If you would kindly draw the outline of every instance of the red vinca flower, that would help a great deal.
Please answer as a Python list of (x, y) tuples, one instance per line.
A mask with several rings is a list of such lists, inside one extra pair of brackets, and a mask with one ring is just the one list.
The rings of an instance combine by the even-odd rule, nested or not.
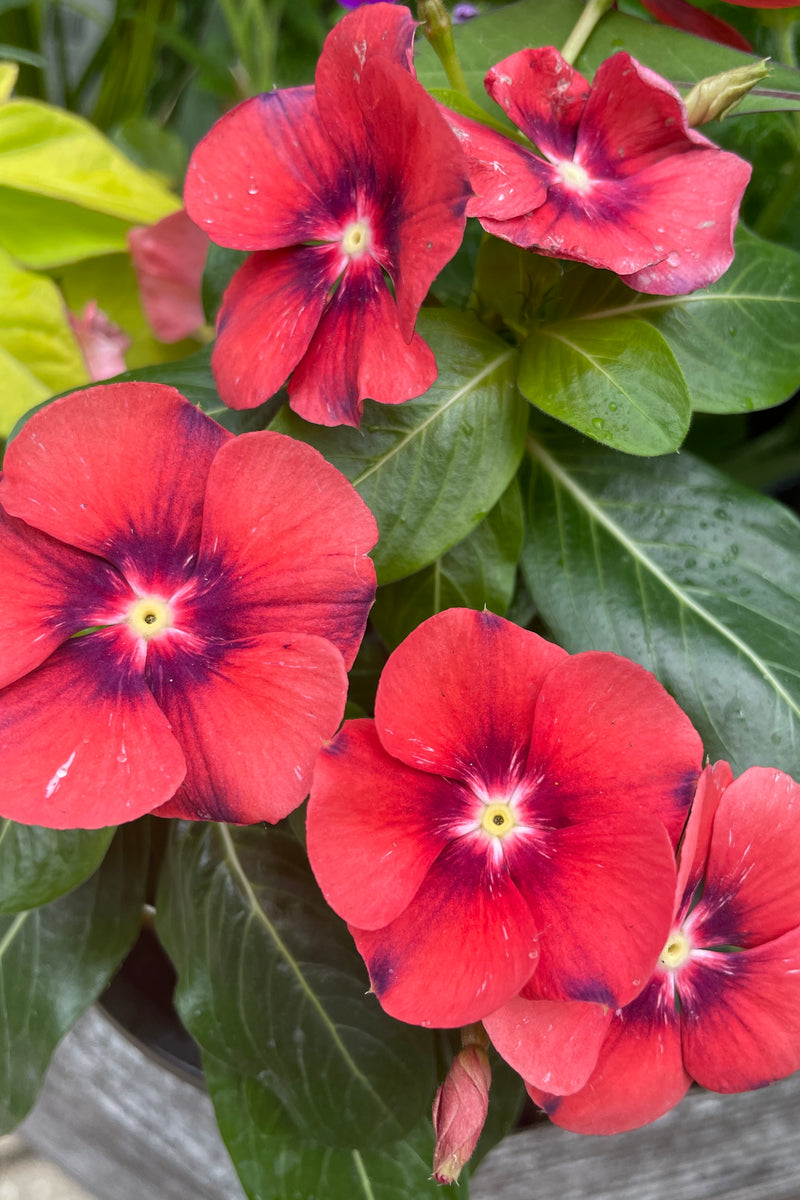
[(233, 408), (250, 408), (268, 399), (288, 378), (290, 404), (304, 418), (326, 425), (358, 425), (364, 397), (397, 404), (426, 392), (437, 376), (433, 353), (414, 331), (416, 315), (432, 281), (462, 242), (468, 186), (465, 158), (437, 106), (411, 74), (415, 24), (408, 9), (380, 2), (349, 14), (329, 34), (317, 66), (314, 86), (280, 90), (250, 99), (222, 118), (195, 150), (186, 176), (185, 203), (190, 216), (216, 243), (255, 252), (237, 272), (223, 299), (212, 365), (221, 396)]
[(366, 555), (378, 536), (372, 516), (350, 484), (312, 448), (273, 432), (255, 432), (235, 438), (168, 386), (121, 382), (74, 393), (36, 413), (8, 448), (0, 488), (0, 637), (3, 649), (0, 677), (0, 814), (18, 821), (58, 828), (107, 826), (156, 810), (159, 815), (248, 823), (282, 818), (304, 799), (317, 749), (338, 728), (346, 698), (346, 670), (355, 657), (375, 590), (374, 568)]
[(634, 996), (656, 961), (668, 931), (675, 880), (674, 851), (701, 765), (702, 746), (688, 719), (647, 670), (608, 652), (567, 655), (564, 650), (492, 614), (453, 609), (428, 619), (389, 658), (378, 688), (374, 720), (349, 721), (317, 760), (308, 813), (308, 853), (327, 902), (348, 921), (381, 1005), (393, 1016), (414, 1023), (456, 1027), (481, 1019), (520, 993), (530, 979), (547, 998), (588, 1000), (614, 1006)]
[(579, 1132), (605, 1134), (627, 1130), (656, 1119), (679, 1101), (693, 1080), (716, 1092), (736, 1092), (762, 1087), (800, 1069), (800, 785), (774, 769), (753, 767), (734, 781), (729, 765), (721, 762), (704, 770), (681, 848), (675, 910), (671, 931), (651, 980), (635, 1001), (613, 1015), (595, 1067), (583, 1089), (563, 1098), (529, 1086), (529, 1091), (560, 1126)]
[(451, 112), (447, 115), (468, 156), (475, 199), (468, 203), (467, 214), (478, 217), (487, 231), (524, 248), (614, 271), (632, 288), (655, 294), (682, 294), (708, 285), (722, 275), (733, 259), (732, 239), (741, 198), (752, 169), (736, 155), (722, 151), (688, 125), (685, 107), (674, 87), (626, 53), (617, 53), (599, 66), (592, 86), (551, 47), (522, 50), (493, 67), (486, 76), (487, 92), (538, 148), (539, 154), (479, 123)]

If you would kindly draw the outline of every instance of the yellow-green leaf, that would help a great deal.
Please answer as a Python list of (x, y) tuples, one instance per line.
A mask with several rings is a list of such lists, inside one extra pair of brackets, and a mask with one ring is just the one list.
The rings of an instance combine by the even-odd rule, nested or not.
[(18, 77), (19, 67), (17, 63), (3, 60), (0, 64), (0, 103), (7, 101), (11, 96)]

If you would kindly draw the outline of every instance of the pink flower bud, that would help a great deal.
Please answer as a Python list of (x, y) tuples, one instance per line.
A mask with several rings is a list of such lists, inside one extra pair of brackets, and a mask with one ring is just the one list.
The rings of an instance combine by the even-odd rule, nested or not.
[(130, 338), (99, 308), (96, 300), (90, 300), (85, 306), (81, 315), (67, 312), (70, 325), (82, 352), (90, 379), (94, 381), (105, 380), (126, 371), (125, 352), (130, 348)]
[(471, 1044), (462, 1048), (453, 1061), (445, 1081), (438, 1090), (434, 1100), (432, 1115), (436, 1139), (433, 1161), (433, 1177), (438, 1184), (456, 1182), (464, 1165), (472, 1155), (487, 1116), (491, 1071), (486, 1050), (480, 1045)]

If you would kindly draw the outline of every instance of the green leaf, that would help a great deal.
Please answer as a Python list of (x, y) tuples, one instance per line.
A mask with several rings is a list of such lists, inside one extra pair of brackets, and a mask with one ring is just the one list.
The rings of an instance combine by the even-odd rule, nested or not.
[[(735, 67), (762, 61), (757, 57), (684, 32), (618, 12), (605, 14), (576, 61), (578, 70), (590, 77), (604, 59), (621, 49), (685, 90), (700, 80)], [(562, 45), (584, 9), (581, 0), (521, 0), (454, 28), (455, 44), (472, 98), (497, 120), (501, 111), (485, 94), (483, 80), (488, 68), (524, 46)], [(800, 108), (800, 72), (778, 64), (764, 82), (743, 100), (736, 114)], [(426, 88), (447, 88), (446, 74), (430, 47), (420, 41), (415, 58), (418, 77)], [(788, 98), (777, 93), (788, 92)]]
[(459, 1188), (441, 1188), (430, 1179), (433, 1148), (433, 1133), (430, 1117), (426, 1114), (404, 1140), (392, 1143), (375, 1136), (362, 1148), (331, 1148), (298, 1134), (275, 1095), (253, 1079), (237, 1073), (207, 1055), (203, 1057), (206, 1078), (220, 1130), (249, 1200), (297, 1200), (301, 1197), (318, 1197), (322, 1200), (431, 1200), (437, 1197), (468, 1200), (465, 1171)]
[(518, 383), (523, 394), (537, 407), (600, 442), (632, 455), (659, 455), (678, 449), (688, 429), (691, 413), (690, 398), (683, 375), (665, 339), (646, 322), (611, 316), (590, 321), (562, 321), (533, 329), (523, 347)]
[(423, 397), (394, 406), (365, 402), (361, 430), (312, 426), (284, 409), (272, 427), (313, 445), (351, 480), (376, 517), (381, 538), (373, 554), (380, 583), (388, 583), (421, 569), (469, 534), (496, 503), (515, 474), (524, 448), (527, 408), (514, 386), (517, 352), (481, 326), (472, 314), (441, 310), (423, 310), (416, 327), (436, 356), (439, 378)]
[(21, 824), (3, 818), (0, 822), (0, 913), (15, 913), (44, 904), (67, 892), (90, 876), (102, 861), (114, 832), (113, 828), (92, 831), (82, 830), (56, 830)]
[(53, 394), (87, 382), (88, 378), (84, 361), (67, 319), (63, 298), (51, 280), (19, 268), (0, 249), (0, 436), (7, 435), (21, 416), (30, 408)]
[(246, 252), (235, 250), (210, 243), (202, 283), (202, 300), (206, 320), (212, 325), (215, 321), (225, 292), (234, 274), (249, 256)]
[(48, 269), (94, 256), (126, 251), (129, 223), (108, 215), (97, 213), (73, 203), (0, 185), (0, 245), (20, 263), (35, 269)]
[(529, 441), (530, 471), (525, 485), (527, 529), (522, 558), (524, 572), (537, 607), (555, 638), (571, 652), (592, 648), (610, 650), (636, 660), (653, 672), (690, 716), (712, 758), (728, 758), (737, 774), (752, 764), (771, 765), (796, 775), (800, 722), (800, 521), (779, 503), (738, 486), (720, 472), (685, 453), (646, 461), (597, 450), (567, 433), (541, 433)]
[(633, 293), (609, 273), (580, 269), (570, 272), (569, 309), (588, 325), (610, 321), (630, 322), (631, 330), (644, 319), (663, 335), (684, 374), (694, 410), (719, 413), (744, 412), (773, 406), (790, 397), (800, 383), (797, 347), (800, 342), (800, 254), (764, 240), (741, 228), (736, 237), (736, 255), (732, 265), (719, 282), (686, 296), (664, 297)]
[(28, 1113), (36, 1098), (54, 1048), (80, 1015), (100, 994), (135, 939), (140, 926), (147, 865), (148, 823), (139, 822), (119, 830), (101, 866), (90, 879), (64, 896), (45, 905), (0, 918), (0, 1009), (4, 1016), (0, 1029), (0, 1133), (9, 1131)]
[(564, 264), (557, 260), (522, 249), (499, 238), (487, 235), (479, 249), (475, 283), (482, 318), (489, 323), (498, 316), (507, 326), (523, 336), (527, 335), (537, 314), (548, 311), (559, 291), (559, 285), (564, 275)]
[(175, 823), (159, 891), (157, 929), (180, 977), (174, 999), (184, 1023), (203, 1049), (236, 1072), (255, 1080), (277, 1097), (299, 1135), (327, 1146), (363, 1149), (404, 1137), (431, 1101), (434, 1088), (434, 1046), (432, 1033), (391, 1020), (368, 992), (368, 975), (346, 928), (325, 903), (312, 876), (303, 850), (286, 826), (237, 828), (211, 824)]
[(379, 588), (370, 618), (389, 647), (394, 648), (425, 619), (450, 607), (487, 608), (497, 615), (504, 616), (513, 595), (523, 532), (521, 501), (518, 484), (515, 478), (498, 503), (469, 536), (422, 571), (395, 583)]

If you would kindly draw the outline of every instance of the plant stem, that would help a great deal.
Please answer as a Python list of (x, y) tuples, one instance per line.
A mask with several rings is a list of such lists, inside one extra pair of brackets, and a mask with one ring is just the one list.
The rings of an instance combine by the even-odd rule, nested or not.
[(469, 99), (470, 95), (453, 40), (451, 19), (441, 0), (418, 0), (417, 10), (419, 19), (423, 24), (423, 32), (433, 48), (444, 68), (451, 87)]
[(587, 4), (566, 41), (561, 51), (562, 56), (569, 64), (573, 65), (600, 19), (608, 10), (612, 6), (613, 0), (588, 0)]

